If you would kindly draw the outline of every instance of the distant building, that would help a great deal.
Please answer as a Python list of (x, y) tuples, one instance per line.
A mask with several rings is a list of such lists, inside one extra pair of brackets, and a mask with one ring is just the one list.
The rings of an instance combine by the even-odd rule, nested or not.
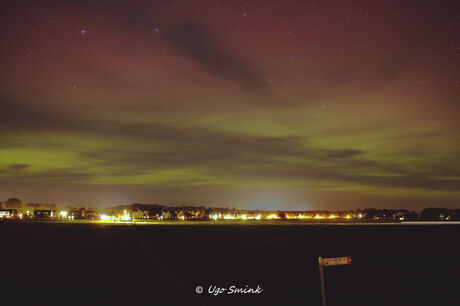
[(34, 210), (34, 219), (48, 219), (52, 218), (54, 214), (52, 210)]
[(84, 210), (82, 213), (82, 217), (85, 219), (93, 220), (97, 220), (99, 217), (95, 211), (93, 210)]
[(84, 215), (83, 210), (81, 209), (71, 209), (68, 214), (68, 218), (72, 220), (79, 219), (83, 219)]
[(222, 213), (222, 218), (225, 219), (236, 219), (237, 214), (233, 213), (224, 213), (223, 215)]
[(177, 214), (177, 218), (181, 220), (189, 220), (193, 218), (194, 216), (193, 214), (187, 211), (179, 211)]
[(16, 209), (0, 209), (0, 219), (12, 219), (17, 217), (18, 215), (18, 213)]

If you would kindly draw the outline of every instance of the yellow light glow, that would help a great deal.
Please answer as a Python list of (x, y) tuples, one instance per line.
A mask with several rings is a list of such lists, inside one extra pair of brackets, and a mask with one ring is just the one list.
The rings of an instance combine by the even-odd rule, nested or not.
[(277, 214), (273, 213), (273, 214), (267, 216), (266, 219), (279, 219), (279, 216)]
[(124, 211), (123, 215), (119, 216), (119, 220), (122, 221), (133, 221), (133, 219), (131, 217), (130, 213), (125, 210)]
[(109, 216), (104, 214), (100, 214), (100, 220), (103, 221), (108, 221), (112, 220), (112, 217)]
[(350, 219), (351, 217), (351, 215), (347, 215), (346, 218), (346, 219)]
[(317, 215), (316, 214), (314, 218), (317, 219), (324, 219), (324, 216), (322, 216), (318, 214)]
[(226, 214), (228, 215), (224, 215), (224, 219), (235, 219), (235, 216), (234, 215)]
[(334, 219), (337, 217), (335, 215), (331, 215), (330, 214), (329, 219)]
[(66, 211), (60, 211), (59, 216), (62, 218), (67, 218), (68, 212)]

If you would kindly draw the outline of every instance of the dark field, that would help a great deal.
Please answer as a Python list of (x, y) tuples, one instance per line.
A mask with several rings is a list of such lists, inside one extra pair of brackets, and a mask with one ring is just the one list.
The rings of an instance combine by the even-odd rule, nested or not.
[[(353, 256), (353, 265), (325, 268), (326, 288), (328, 305), (460, 305), (460, 225), (452, 225), (214, 225), (143, 225), (70, 224), (23, 222), (4, 222), (0, 224), (1, 246), (1, 292), (11, 294), (17, 304), (43, 305), (77, 303), (88, 305), (120, 304), (125, 305), (321, 305), (317, 257)], [(219, 295), (215, 296), (206, 293), (210, 285), (227, 288), (233, 285), (240, 287), (263, 287), (262, 294)], [(205, 287), (201, 295), (194, 292), (197, 285)]]

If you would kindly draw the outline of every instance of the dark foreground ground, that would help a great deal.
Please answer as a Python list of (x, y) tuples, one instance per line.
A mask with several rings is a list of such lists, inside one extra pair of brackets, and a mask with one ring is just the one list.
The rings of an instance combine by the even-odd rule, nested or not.
[[(460, 225), (288, 225), (221, 225), (217, 226), (201, 225), (151, 225), (147, 226), (129, 225), (36, 223), (1, 222), (0, 227), (0, 279), (2, 296), (10, 295), (16, 302), (7, 304), (42, 305), (78, 303), (88, 305), (321, 305), (317, 257), (353, 256), (353, 265), (328, 267), (325, 272), (328, 305), (460, 305)], [(230, 295), (225, 293), (217, 296), (207, 293), (209, 285), (227, 288), (233, 285), (239, 287), (263, 287), (262, 294)], [(203, 286), (203, 294), (195, 293), (196, 286)]]

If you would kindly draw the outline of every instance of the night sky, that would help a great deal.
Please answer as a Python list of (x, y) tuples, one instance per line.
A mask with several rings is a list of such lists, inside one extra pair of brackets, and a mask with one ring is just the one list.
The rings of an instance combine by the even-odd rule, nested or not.
[(460, 11), (456, 1), (106, 1), (2, 1), (0, 9), (0, 201), (15, 196), (26, 202), (48, 202), (87, 205), (99, 207), (124, 203), (197, 204), (259, 209), (350, 209), (376, 207), (420, 209), (431, 206), (458, 207), (460, 201)]

